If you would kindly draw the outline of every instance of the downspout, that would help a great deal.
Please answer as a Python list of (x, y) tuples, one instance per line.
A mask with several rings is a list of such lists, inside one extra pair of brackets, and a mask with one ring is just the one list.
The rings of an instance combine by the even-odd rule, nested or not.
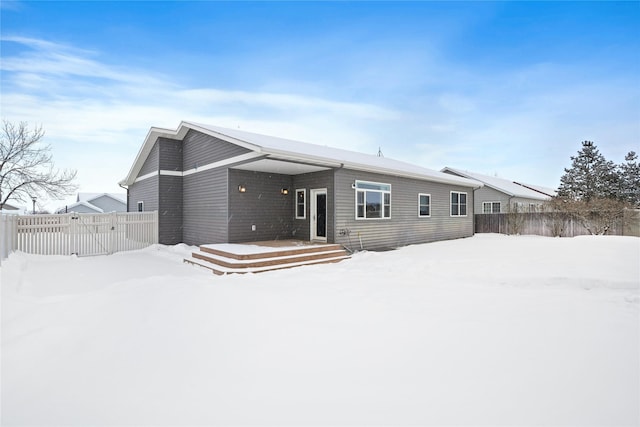
[(127, 208), (126, 206), (127, 212), (129, 212), (129, 191), (128, 186), (124, 186), (120, 183), (118, 183), (119, 187), (120, 187), (126, 190), (127, 194), (126, 201)]

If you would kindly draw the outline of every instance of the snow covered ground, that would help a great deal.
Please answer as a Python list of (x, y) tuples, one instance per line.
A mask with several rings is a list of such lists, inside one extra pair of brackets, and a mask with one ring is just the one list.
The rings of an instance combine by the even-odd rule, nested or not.
[(1, 265), (2, 316), (2, 425), (213, 425), (218, 424), (325, 425), (382, 424), (405, 425), (640, 425), (640, 239), (628, 237), (579, 237), (571, 239), (478, 235), (473, 238), (413, 246), (382, 253), (363, 252), (342, 263), (249, 275), (215, 276), (205, 270), (181, 263), (191, 248), (156, 246), (140, 251), (88, 258), (14, 254)]

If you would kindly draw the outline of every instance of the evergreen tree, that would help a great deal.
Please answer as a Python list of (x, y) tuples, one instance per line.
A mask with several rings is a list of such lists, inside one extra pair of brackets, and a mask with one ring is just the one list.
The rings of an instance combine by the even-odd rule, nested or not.
[(565, 173), (561, 178), (561, 183), (558, 189), (558, 196), (576, 200), (588, 201), (598, 198), (617, 198), (619, 191), (619, 185), (620, 178), (614, 163), (605, 159), (603, 155), (599, 152), (595, 144), (590, 141), (582, 141), (582, 147), (577, 156), (571, 156), (572, 164), (570, 168), (564, 168)]
[(625, 157), (626, 163), (621, 164), (619, 168), (620, 182), (620, 198), (625, 201), (636, 207), (640, 207), (640, 165), (638, 162), (638, 156), (634, 151), (630, 151)]

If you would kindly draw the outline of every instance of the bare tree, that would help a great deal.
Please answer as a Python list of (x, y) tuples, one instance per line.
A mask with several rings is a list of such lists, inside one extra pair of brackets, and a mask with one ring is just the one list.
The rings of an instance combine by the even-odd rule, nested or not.
[(50, 145), (41, 143), (44, 133), (41, 126), (36, 126), (31, 131), (25, 121), (16, 125), (4, 119), (0, 133), (0, 210), (9, 199), (24, 202), (30, 202), (33, 198), (40, 197), (45, 194), (53, 199), (72, 194), (78, 188), (73, 182), (77, 174), (76, 170), (59, 170), (54, 168)]

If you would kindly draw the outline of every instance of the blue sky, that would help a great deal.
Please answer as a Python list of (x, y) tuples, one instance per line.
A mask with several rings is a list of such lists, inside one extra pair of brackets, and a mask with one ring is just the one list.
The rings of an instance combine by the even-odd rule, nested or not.
[(121, 191), (116, 183), (126, 175), (150, 126), (175, 128), (181, 120), (197, 121), (376, 154), (380, 146), (384, 155), (438, 170), (448, 166), (555, 188), (582, 140), (594, 140), (606, 158), (620, 164), (629, 150), (640, 151), (640, 2), (83, 2), (1, 2), (1, 114), (4, 119), (42, 124), (58, 167), (78, 169), (80, 192)]

